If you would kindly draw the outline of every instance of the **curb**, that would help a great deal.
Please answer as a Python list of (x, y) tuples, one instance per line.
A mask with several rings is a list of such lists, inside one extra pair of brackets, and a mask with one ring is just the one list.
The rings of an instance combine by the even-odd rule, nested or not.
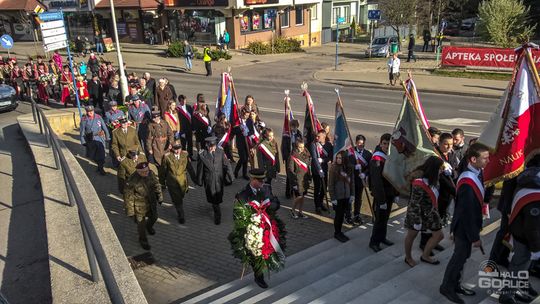
[[(313, 72), (312, 78), (319, 82), (324, 83), (338, 85), (346, 87), (360, 87), (365, 88), (386, 90), (397, 91), (404, 91), (400, 86), (389, 86), (381, 84), (366, 85), (364, 84), (356, 84), (348, 83), (346, 80), (342, 81), (330, 81), (318, 78), (317, 75), (318, 72)], [(490, 94), (474, 93), (463, 92), (453, 91), (437, 90), (429, 89), (422, 89), (421, 92), (425, 93), (436, 94), (449, 95), (470, 97), (474, 97), (492, 99), (496, 99), (498, 102), (501, 96), (501, 95)]]

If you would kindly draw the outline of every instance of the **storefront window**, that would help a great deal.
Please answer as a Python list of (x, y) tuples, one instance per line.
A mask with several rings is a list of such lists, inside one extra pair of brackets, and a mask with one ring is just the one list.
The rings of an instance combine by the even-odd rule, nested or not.
[(265, 10), (257, 10), (251, 11), (246, 13), (240, 17), (240, 28), (241, 32), (246, 32), (267, 30), (272, 29), (274, 24), (273, 25), (274, 20), (271, 16), (276, 13), (275, 9), (269, 9)]
[(289, 14), (290, 12), (288, 8), (287, 7), (284, 11), (284, 13), (280, 15), (280, 20), (281, 26), (282, 28), (287, 27), (289, 27)]
[(295, 24), (298, 25), (303, 25), (303, 7), (301, 6), (297, 6), (295, 9), (295, 14), (296, 20)]
[(270, 9), (266, 9), (268, 10), (264, 10), (264, 29), (272, 29), (274, 25), (274, 21), (272, 17), (271, 16), (276, 14), (276, 10)]
[(169, 11), (169, 25), (173, 41), (180, 40), (184, 40), (195, 41), (203, 43), (214, 43), (217, 41), (216, 26), (216, 17), (223, 17), (223, 14), (215, 10), (186, 10), (183, 14), (178, 9)]
[(256, 31), (261, 29), (261, 18), (260, 13), (256, 12), (253, 12), (252, 23), (252, 30)]
[(242, 32), (250, 31), (251, 30), (250, 25), (250, 14), (245, 14), (241, 17), (240, 22), (240, 28)]

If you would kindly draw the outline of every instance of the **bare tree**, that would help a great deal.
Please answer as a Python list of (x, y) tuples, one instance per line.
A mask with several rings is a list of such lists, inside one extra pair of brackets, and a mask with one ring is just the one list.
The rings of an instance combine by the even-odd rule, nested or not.
[(379, 7), (382, 12), (383, 18), (387, 23), (390, 26), (396, 31), (398, 37), (399, 43), (401, 43), (400, 30), (401, 26), (408, 26), (415, 23), (416, 14), (416, 10), (419, 0), (381, 0), (379, 3)]

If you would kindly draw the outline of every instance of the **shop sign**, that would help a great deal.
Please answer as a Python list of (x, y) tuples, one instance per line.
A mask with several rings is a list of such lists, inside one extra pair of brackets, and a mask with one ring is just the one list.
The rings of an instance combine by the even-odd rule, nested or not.
[[(444, 46), (442, 53), (442, 66), (458, 66), (462, 67), (471, 66), (498, 68), (505, 68), (510, 69), (514, 67), (517, 55), (514, 49), (492, 48), (472, 48), (464, 47)], [(540, 51), (536, 50), (532, 51), (534, 61), (539, 69), (540, 67)]]
[(129, 33), (130, 38), (135, 39), (139, 38), (138, 37), (138, 35), (137, 24), (130, 23), (129, 25), (128, 23)]
[(126, 36), (127, 34), (126, 27), (126, 23), (121, 22), (117, 22), (117, 29), (118, 35), (122, 36)]
[(273, 4), (278, 4), (279, 2), (279, 0), (244, 0), (244, 5), (248, 6), (251, 5), (256, 5)]
[(48, 12), (57, 12), (61, 10), (65, 12), (67, 11), (69, 12), (73, 12), (78, 10), (80, 6), (79, 0), (46, 0), (42, 2), (48, 7)]
[(224, 7), (228, 6), (228, 0), (164, 0), (164, 4), (165, 6), (174, 7), (203, 7), (220, 6), (224, 6)]

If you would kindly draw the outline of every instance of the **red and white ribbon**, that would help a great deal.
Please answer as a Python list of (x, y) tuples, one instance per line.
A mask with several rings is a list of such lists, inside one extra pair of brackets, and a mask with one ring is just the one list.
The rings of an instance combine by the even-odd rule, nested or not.
[(387, 156), (384, 152), (380, 151), (376, 151), (373, 155), (372, 158), (373, 160), (378, 161), (385, 162), (387, 158)]
[(438, 207), (438, 203), (439, 191), (436, 187), (432, 186), (430, 186), (428, 180), (424, 178), (422, 179), (418, 178), (420, 179), (415, 179), (411, 185), (416, 186), (422, 188), (429, 196), (432, 202), (432, 205), (436, 208)]
[(308, 165), (304, 162), (298, 158), (294, 156), (291, 156), (291, 157), (298, 167), (304, 171), (304, 172), (308, 172)]
[(263, 143), (264, 144), (259, 145), (259, 149), (266, 157), (272, 161), (272, 165), (275, 165), (276, 160), (274, 155), (267, 146)]
[(261, 203), (255, 200), (253, 200), (248, 203), (261, 217), (268, 226), (269, 235), (269, 239), (272, 246), (280, 259), (284, 259), (285, 256), (281, 248), (277, 239), (273, 233), (271, 221), (266, 211), (266, 209), (271, 203), (268, 198)]
[(457, 183), (457, 190), (458, 192), (460, 187), (466, 184), (470, 186), (473, 190), (478, 201), (481, 205), (482, 209), (482, 214), (484, 219), (490, 219), (489, 209), (489, 205), (484, 203), (485, 190), (482, 183), (476, 174), (470, 171), (464, 171), (459, 177)]

